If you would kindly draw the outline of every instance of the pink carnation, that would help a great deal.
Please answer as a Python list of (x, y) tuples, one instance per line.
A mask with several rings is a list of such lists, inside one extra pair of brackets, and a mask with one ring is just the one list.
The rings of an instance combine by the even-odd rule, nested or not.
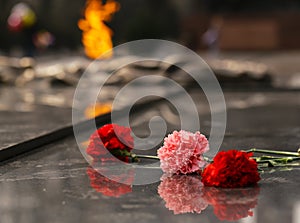
[(200, 176), (174, 175), (173, 176), (164, 178), (158, 188), (158, 192), (161, 198), (166, 202), (165, 207), (174, 212), (174, 214), (193, 213), (200, 213), (207, 208), (208, 204), (203, 198), (203, 192), (202, 194), (203, 185), (199, 177)]
[(195, 172), (201, 170), (206, 164), (206, 163), (203, 157), (203, 153), (207, 152), (209, 149), (208, 141), (206, 137), (198, 131), (194, 134), (187, 131), (182, 130), (180, 131), (175, 131), (164, 139), (164, 144), (158, 151), (158, 156), (160, 160), (162, 170), (167, 173), (172, 174), (186, 174)]

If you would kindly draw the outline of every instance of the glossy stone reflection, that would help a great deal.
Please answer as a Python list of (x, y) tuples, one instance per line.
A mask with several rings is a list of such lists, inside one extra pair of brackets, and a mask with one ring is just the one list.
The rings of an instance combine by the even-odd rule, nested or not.
[(210, 205), (214, 207), (214, 213), (217, 217), (219, 219), (223, 221), (234, 221), (251, 216), (252, 218), (253, 214), (252, 209), (256, 207), (258, 203), (258, 196), (260, 191), (259, 187), (242, 188), (232, 189), (228, 189), (209, 187), (204, 187), (203, 192), (203, 199)]
[(200, 213), (207, 208), (208, 204), (203, 198), (203, 192), (202, 194), (203, 185), (199, 176), (179, 175), (175, 175), (171, 176), (163, 176), (162, 181), (158, 188), (158, 192), (161, 198), (166, 202), (165, 207), (174, 212), (174, 214), (193, 213)]
[(120, 178), (120, 181), (124, 182), (124, 180), (128, 183), (126, 184), (121, 183), (111, 180), (104, 176), (99, 173), (94, 169), (92, 167), (88, 167), (87, 170), (87, 174), (90, 180), (90, 186), (96, 191), (102, 194), (103, 195), (110, 197), (119, 197), (125, 194), (133, 192), (132, 191), (132, 187), (131, 185), (133, 181), (134, 177), (132, 170), (130, 170), (129, 174), (128, 172), (124, 173), (121, 173), (114, 177)]
[(258, 196), (260, 191), (259, 187), (232, 189), (227, 189), (203, 186), (200, 176), (196, 175), (175, 175), (171, 176), (163, 176), (162, 181), (158, 188), (158, 192), (160, 196), (165, 202), (165, 207), (172, 211), (175, 215), (187, 213), (195, 213), (199, 214), (205, 210), (209, 206), (213, 207), (215, 216), (220, 220), (225, 221), (236, 221), (246, 217), (253, 216), (253, 212), (252, 209), (255, 208), (258, 202)]

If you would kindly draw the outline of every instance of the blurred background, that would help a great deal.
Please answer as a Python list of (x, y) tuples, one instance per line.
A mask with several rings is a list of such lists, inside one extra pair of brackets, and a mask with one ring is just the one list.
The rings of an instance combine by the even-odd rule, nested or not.
[[(177, 42), (197, 52), (213, 70), (223, 90), (300, 90), (300, 0), (186, 0), (79, 0), (71, 2), (66, 0), (0, 0), (0, 7), (0, 98), (0, 110), (19, 110), (16, 101), (21, 101), (26, 108), (21, 106), (21, 110), (30, 110), (28, 106), (36, 103), (71, 108), (73, 92), (83, 72), (91, 61), (114, 46), (134, 40), (149, 38), (165, 39)], [(116, 78), (120, 80), (125, 79), (140, 69), (149, 69), (149, 64), (132, 67), (119, 73)], [(164, 65), (156, 64), (153, 68), (167, 72), (175, 72), (174, 68), (165, 70)], [(111, 67), (102, 65), (103, 69), (109, 71)], [(27, 97), (24, 91), (29, 92), (31, 96)], [(183, 62), (185, 58), (181, 58), (177, 63)], [(57, 97), (58, 88), (62, 91)], [(114, 66), (119, 65), (116, 59)]]
[[(114, 45), (137, 39), (148, 38), (160, 38), (173, 40), (185, 45), (194, 50), (214, 49), (225, 50), (269, 50), (300, 49), (300, 0), (294, 0), (216, 0), (190, 0), (186, 1), (176, 0), (167, 0), (163, 1), (155, 0), (119, 0), (121, 7), (119, 11), (114, 14), (112, 21), (107, 24), (114, 32), (113, 39)], [(21, 1), (17, 0), (1, 0), (0, 5), (1, 12), (0, 19), (0, 54), (18, 56), (24, 54), (24, 45), (28, 45), (25, 54), (35, 55), (54, 50), (66, 50), (77, 51), (82, 49), (81, 38), (81, 31), (78, 27), (77, 22), (84, 14), (85, 0), (80, 0), (71, 2), (66, 0), (32, 0), (22, 1), (31, 8), (33, 15), (27, 15), (27, 26), (17, 27), (17, 19), (10, 18), (14, 6)], [(30, 53), (29, 44), (31, 38), (36, 38), (32, 48)]]

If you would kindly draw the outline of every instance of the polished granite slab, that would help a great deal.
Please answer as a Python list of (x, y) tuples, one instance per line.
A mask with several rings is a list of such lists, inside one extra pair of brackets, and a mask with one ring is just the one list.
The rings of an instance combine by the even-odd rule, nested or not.
[[(3, 88), (1, 90), (3, 99), (0, 104), (0, 121), (1, 125), (0, 160), (4, 160), (15, 155), (38, 147), (72, 134), (72, 112), (71, 107), (74, 88), (56, 89), (49, 91), (40, 92), (29, 89)], [(269, 91), (246, 91), (242, 92), (226, 91), (224, 93), (227, 109), (232, 112), (228, 117), (226, 137), (229, 139), (239, 136), (232, 147), (241, 148), (250, 148), (254, 137), (264, 137), (266, 143), (256, 145), (263, 148), (271, 148), (270, 143), (275, 135), (283, 140), (277, 143), (277, 148), (288, 148), (295, 149), (294, 146), (299, 144), (299, 91)], [(130, 121), (133, 129), (137, 135), (144, 138), (148, 134), (146, 126), (149, 120), (155, 115), (162, 116), (166, 119), (168, 126), (167, 133), (175, 129), (180, 129), (179, 120), (171, 106), (164, 101), (163, 103), (151, 103), (144, 109), (148, 112), (143, 114), (143, 118), (135, 118)], [(210, 112), (208, 103), (206, 97), (200, 89), (195, 88), (191, 88), (189, 94), (195, 101), (200, 119), (200, 127), (208, 136), (211, 127)], [(287, 141), (289, 135), (288, 132), (292, 132), (296, 135)], [(24, 98), (33, 97), (33, 102), (28, 103)], [(248, 109), (248, 114), (240, 111), (244, 109)], [(277, 120), (283, 118), (284, 117), (279, 126)], [(100, 123), (109, 122), (109, 118), (105, 120)], [(143, 131), (139, 130), (140, 125)], [(61, 102), (56, 101), (60, 98)], [(138, 117), (133, 114), (132, 117)], [(111, 87), (106, 90), (109, 91)]]
[[(179, 179), (174, 178), (172, 182), (176, 185), (189, 184), (188, 189), (195, 185), (198, 190), (185, 191), (180, 189), (173, 194), (168, 192), (163, 192), (163, 182), (140, 186), (133, 186), (121, 185), (112, 181), (108, 181), (99, 174), (92, 173), (90, 168), (79, 152), (74, 139), (67, 139), (62, 142), (47, 146), (42, 151), (27, 156), (1, 167), (0, 192), (2, 200), (1, 205), (1, 222), (75, 222), (79, 221), (90, 222), (98, 221), (105, 222), (130, 222), (134, 220), (142, 222), (180, 222), (184, 221), (193, 222), (220, 222), (225, 219), (236, 219), (240, 217), (249, 217), (238, 220), (241, 222), (290, 222), (295, 223), (299, 222), (299, 194), (296, 190), (299, 186), (299, 169), (278, 169), (271, 173), (264, 173), (258, 187), (253, 188), (228, 190), (220, 189), (204, 188), (198, 185), (197, 177), (191, 182), (192, 176), (187, 177), (183, 176)], [(176, 198), (177, 196), (188, 197), (188, 202)], [(196, 212), (205, 208), (201, 213), (183, 213), (187, 211), (192, 210)], [(248, 216), (250, 208), (253, 212), (253, 216)], [(175, 202), (183, 201), (176, 206)], [(217, 212), (222, 211), (226, 213)]]
[[(75, 55), (55, 54), (49, 57), (40, 57), (35, 60), (28, 58), (16, 58), (0, 57), (0, 74), (1, 78), (0, 99), (0, 122), (1, 126), (0, 147), (0, 161), (21, 153), (28, 151), (66, 136), (72, 134), (72, 127), (71, 112), (75, 87), (81, 75), (91, 61), (81, 56)], [(278, 90), (272, 88), (274, 75), (269, 76), (269, 70), (259, 63), (249, 63), (249, 58), (246, 54), (237, 58), (230, 55), (221, 55), (216, 59), (209, 57), (204, 57), (214, 70), (221, 85), (227, 89), (250, 90), (254, 92), (264, 90), (273, 92)], [(156, 74), (164, 75), (179, 82), (186, 82), (187, 78), (181, 70), (170, 64), (155, 63), (147, 61), (139, 64), (133, 64), (118, 70), (112, 79), (110, 84), (104, 92), (103, 97), (104, 101), (110, 102), (114, 99), (114, 95), (123, 83), (137, 76)], [(269, 103), (265, 100), (274, 100), (264, 96), (264, 92), (250, 94), (244, 97), (242, 93), (237, 96), (224, 95), (229, 98), (232, 103), (226, 105), (233, 107), (244, 107), (250, 104), (258, 104)], [(101, 63), (101, 69), (108, 71), (114, 70), (122, 60), (129, 59), (125, 57), (109, 62)], [(270, 62), (272, 57), (277, 61), (290, 58), (294, 59), (294, 54), (278, 54), (274, 55), (263, 55)], [(202, 97), (198, 104), (198, 112), (202, 114), (208, 113), (206, 98)], [(178, 57), (173, 63), (184, 64), (184, 58)], [(261, 58), (261, 54), (254, 54), (250, 59)], [(280, 80), (276, 87), (286, 87)], [(208, 120), (201, 124), (203, 128), (209, 125)], [(294, 70), (288, 73), (295, 73), (297, 67), (293, 61)], [(129, 102), (125, 100), (120, 103), (125, 105)], [(178, 128), (175, 123), (171, 128)], [(10, 86), (15, 84), (18, 86)]]
[[(122, 185), (110, 181), (93, 171), (81, 154), (73, 136), (40, 148), (8, 162), (4, 163), (0, 166), (0, 198), (1, 222), (7, 223), (14, 222), (99, 222), (223, 222), (231, 221), (238, 222), (281, 222), (299, 223), (300, 219), (299, 170), (300, 163), (296, 162), (291, 166), (284, 168), (266, 169), (262, 175), (258, 187), (228, 190), (202, 187), (197, 176), (184, 176), (169, 178), (154, 184), (134, 186)], [(223, 150), (234, 148), (241, 149), (247, 149), (251, 147), (296, 151), (299, 147), (300, 138), (299, 119), (299, 92), (235, 92), (225, 92), (228, 114), (228, 118), (226, 134), (222, 146)], [(134, 130), (142, 135), (147, 135), (146, 123), (151, 114), (168, 114), (168, 108), (162, 104), (141, 113), (136, 113), (133, 118)], [(202, 132), (207, 135), (210, 128), (210, 115), (203, 105), (198, 104)], [(200, 95), (198, 91), (191, 91), (191, 95), (195, 97)], [(149, 153), (156, 154), (152, 149)], [(175, 124), (171, 128), (177, 128)], [(146, 161), (142, 159), (141, 164)]]
[(0, 162), (6, 159), (21, 153), (32, 149), (61, 138), (72, 133), (72, 128), (65, 129), (66, 126), (71, 126), (71, 108), (74, 88), (64, 88), (57, 89), (32, 87), (22, 88), (7, 86), (2, 86), (0, 89), (0, 124), (1, 128), (0, 145)]
[[(88, 62), (80, 57), (67, 59), (63, 56), (58, 62), (56, 58), (39, 62), (37, 68), (37, 80), (29, 83), (21, 88), (1, 85), (0, 92), (0, 121), (1, 125), (0, 144), (1, 155), (5, 149), (15, 147), (22, 152), (31, 151), (19, 156), (10, 156), (10, 160), (0, 163), (0, 223), (23, 222), (111, 222), (231, 222), (252, 223), (261, 222), (287, 222), (296, 223), (300, 222), (299, 169), (300, 162), (296, 162), (284, 168), (265, 169), (258, 187), (228, 190), (202, 187), (198, 176), (179, 176), (165, 179), (159, 182), (146, 185), (130, 186), (113, 182), (94, 172), (82, 155), (72, 135), (71, 116), (72, 99), (77, 76), (70, 78), (60, 74), (66, 71), (78, 71)], [(227, 109), (227, 127), (221, 150), (254, 148), (296, 151), (300, 145), (300, 121), (299, 117), (300, 105), (300, 93), (297, 89), (297, 67), (294, 62), (288, 79), (276, 72), (275, 84), (281, 88), (271, 88), (270, 79), (264, 77), (264, 70), (257, 78), (255, 72), (263, 66), (252, 63), (250, 71), (255, 71), (253, 76), (249, 75), (249, 63), (247, 62), (237, 70), (243, 74), (236, 77), (231, 74), (219, 77), (224, 90)], [(131, 127), (138, 136), (145, 137), (149, 134), (148, 122), (154, 115), (162, 116), (167, 122), (169, 132), (180, 127), (174, 108), (164, 101), (149, 105), (131, 114)], [(203, 93), (200, 89), (189, 86), (189, 93), (196, 103), (200, 121), (201, 132), (208, 136), (211, 128), (211, 118), (208, 103)], [(287, 69), (280, 60), (289, 61), (290, 55), (296, 60), (294, 54), (283, 54), (277, 57), (256, 54), (237, 58), (252, 61), (263, 59), (282, 73)], [(161, 72), (161, 67), (151, 65), (147, 66), (134, 66), (119, 72), (121, 77), (138, 70), (137, 74)], [(118, 87), (111, 85), (104, 95), (107, 101), (111, 100)], [(141, 151), (134, 151), (140, 154), (156, 154), (156, 149)], [(223, 69), (224, 61), (216, 61), (217, 68)], [(173, 67), (163, 70), (170, 73), (178, 71)], [(134, 178), (134, 174), (130, 173), (128, 179)], [(293, 90), (287, 90), (288, 86), (293, 86)], [(249, 87), (245, 85), (241, 82), (250, 83)], [(243, 64), (238, 59), (235, 64)], [(116, 82), (123, 80), (117, 76)], [(149, 161), (141, 160), (141, 165)], [(44, 136), (40, 142), (35, 140)], [(225, 57), (226, 64), (230, 56)], [(240, 87), (234, 88), (238, 82)], [(32, 144), (23, 144), (28, 141)], [(5, 69), (1, 72), (7, 74)]]

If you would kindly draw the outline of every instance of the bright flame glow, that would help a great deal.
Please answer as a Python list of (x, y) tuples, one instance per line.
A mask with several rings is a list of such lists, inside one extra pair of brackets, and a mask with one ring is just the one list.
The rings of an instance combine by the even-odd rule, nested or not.
[(83, 31), (82, 38), (82, 42), (84, 46), (85, 52), (88, 57), (95, 59), (101, 56), (103, 58), (108, 58), (112, 56), (112, 53), (108, 53), (102, 56), (102, 54), (112, 49), (113, 46), (111, 37), (112, 39), (113, 31), (103, 22), (109, 22), (111, 19), (113, 14), (119, 10), (120, 4), (112, 0), (107, 0), (104, 5), (101, 0), (87, 0), (84, 14), (85, 18), (84, 19), (80, 19), (78, 23), (78, 27)]
[(98, 101), (95, 105), (91, 105), (86, 108), (85, 111), (85, 117), (89, 119), (94, 118), (97, 116), (109, 113), (112, 109), (112, 105), (109, 103), (98, 103)]

